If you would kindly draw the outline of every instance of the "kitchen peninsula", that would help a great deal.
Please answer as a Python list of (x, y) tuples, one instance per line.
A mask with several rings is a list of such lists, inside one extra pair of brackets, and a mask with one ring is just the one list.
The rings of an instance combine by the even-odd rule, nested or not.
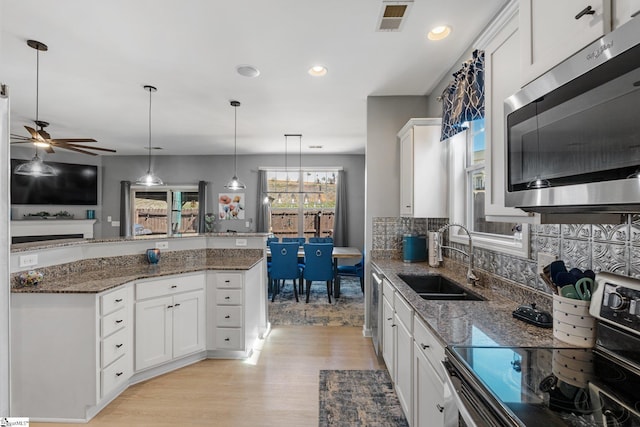
[[(266, 233), (220, 233), (185, 237), (47, 241), (13, 245), (11, 256), (11, 337), (12, 364), (11, 368), (12, 412), (26, 414), (35, 421), (83, 422), (89, 420), (130, 385), (207, 358), (230, 358), (247, 357), (252, 353), (255, 341), (264, 337), (269, 331), (267, 312), (265, 247)], [(35, 286), (19, 286), (18, 273), (33, 269), (43, 273), (43, 280)], [(161, 259), (157, 265), (149, 265), (145, 255), (147, 248), (161, 248)]]

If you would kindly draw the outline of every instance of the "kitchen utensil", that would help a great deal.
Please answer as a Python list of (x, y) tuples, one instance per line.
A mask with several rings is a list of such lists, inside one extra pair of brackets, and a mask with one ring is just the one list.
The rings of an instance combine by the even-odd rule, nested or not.
[(574, 286), (575, 289), (579, 298), (585, 301), (591, 301), (591, 292), (593, 285), (593, 280), (589, 278), (584, 277), (584, 278), (578, 280)]
[(574, 299), (578, 299), (578, 300), (582, 299), (578, 294), (574, 285), (570, 284), (565, 284), (567, 285), (562, 286), (560, 290), (560, 295), (566, 298)]
[(587, 277), (595, 281), (595, 272), (593, 271), (594, 270), (588, 269), (584, 271), (585, 278), (586, 277)]
[(568, 272), (570, 273), (576, 277), (576, 281), (580, 279), (585, 277), (585, 275), (583, 271), (581, 269), (577, 268), (573, 268)]
[(574, 276), (570, 273), (566, 272), (560, 272), (556, 275), (556, 279), (554, 281), (558, 287), (562, 287), (567, 285), (571, 285), (575, 284), (576, 280)]
[(549, 266), (550, 270), (550, 276), (553, 282), (557, 284), (558, 284), (556, 277), (559, 273), (564, 272), (566, 273), (567, 271), (564, 261), (560, 260), (557, 260), (552, 262)]

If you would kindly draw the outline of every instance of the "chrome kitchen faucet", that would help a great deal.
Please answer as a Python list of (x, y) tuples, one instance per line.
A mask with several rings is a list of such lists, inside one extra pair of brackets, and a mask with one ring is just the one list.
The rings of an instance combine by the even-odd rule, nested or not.
[[(458, 252), (468, 257), (467, 283), (475, 286), (479, 283), (479, 278), (475, 274), (473, 270), (473, 246), (471, 234), (465, 226), (456, 223), (444, 224), (436, 233), (435, 240), (435, 246), (437, 253), (437, 259), (439, 263), (443, 261), (442, 253), (442, 249), (445, 248)], [(460, 249), (450, 246), (446, 246), (442, 244), (442, 233), (453, 226), (456, 226), (464, 230), (468, 234), (469, 247), (469, 251), (468, 253)]]

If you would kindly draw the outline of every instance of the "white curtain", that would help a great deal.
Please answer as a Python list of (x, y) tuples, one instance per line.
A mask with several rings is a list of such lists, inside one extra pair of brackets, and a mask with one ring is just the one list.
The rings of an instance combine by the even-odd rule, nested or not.
[(334, 222), (334, 228), (333, 237), (335, 246), (349, 246), (348, 237), (348, 227), (347, 214), (348, 210), (347, 203), (346, 178), (346, 172), (343, 170), (338, 171), (338, 180), (336, 192), (336, 204)]

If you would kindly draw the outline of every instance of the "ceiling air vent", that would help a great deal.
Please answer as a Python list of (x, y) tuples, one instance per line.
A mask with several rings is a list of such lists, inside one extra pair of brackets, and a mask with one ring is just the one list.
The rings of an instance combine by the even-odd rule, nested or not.
[(383, 1), (380, 15), (377, 27), (377, 31), (401, 31), (413, 1)]

